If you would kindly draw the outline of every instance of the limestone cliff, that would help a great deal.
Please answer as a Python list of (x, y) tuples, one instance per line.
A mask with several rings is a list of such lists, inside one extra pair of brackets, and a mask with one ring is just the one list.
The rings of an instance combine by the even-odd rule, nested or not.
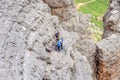
[[(96, 43), (91, 39), (91, 33), (87, 30), (90, 25), (90, 15), (86, 15), (82, 13), (77, 12), (74, 6), (74, 0), (0, 0), (0, 80), (120, 80), (120, 66), (119, 68), (120, 62), (120, 35), (120, 0), (110, 0), (110, 4), (108, 10), (105, 15), (103, 19), (104, 25), (104, 29), (103, 40)], [(63, 45), (64, 49), (60, 52), (55, 51), (55, 47), (56, 43), (55, 38), (55, 32), (60, 32), (60, 37), (64, 37), (64, 43)]]
[[(94, 62), (94, 58), (96, 49), (95, 44), (91, 38), (90, 39), (90, 34), (87, 29), (89, 26), (90, 21), (90, 17), (89, 15), (85, 15), (81, 13), (80, 14), (76, 11), (74, 7), (73, 0), (19, 0), (0, 0), (0, 80), (93, 80), (94, 74), (93, 70)], [(63, 50), (59, 53), (54, 50), (55, 44), (55, 39), (54, 34), (59, 31), (60, 32), (60, 36), (64, 38), (64, 50)]]
[(120, 33), (120, 1), (118, 0), (110, 0), (110, 2), (108, 10), (105, 15), (103, 19), (104, 23), (104, 33), (103, 38), (105, 38), (113, 34), (115, 34)]
[(98, 74), (97, 76), (98, 80), (120, 80), (120, 75), (119, 77), (120, 73), (120, 35), (119, 37), (120, 33), (120, 0), (110, 0), (110, 4), (107, 12), (104, 17), (104, 31), (103, 38), (105, 38), (101, 41), (97, 43), (97, 57), (96, 57), (98, 62), (97, 65), (97, 74)]

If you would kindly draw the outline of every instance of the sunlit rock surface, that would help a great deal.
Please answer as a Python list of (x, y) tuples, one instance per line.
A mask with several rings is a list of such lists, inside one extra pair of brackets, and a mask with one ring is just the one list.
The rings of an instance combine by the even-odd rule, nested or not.
[(113, 34), (120, 33), (120, 1), (118, 0), (110, 0), (109, 8), (108, 9), (103, 19), (104, 25), (104, 33), (103, 37), (106, 38), (104, 37), (108, 37)]
[[(85, 15), (81, 13), (79, 15), (74, 8), (73, 2), (75, 1), (71, 0), (43, 0), (45, 1), (39, 0), (1, 0), (0, 3), (0, 80), (93, 80), (94, 75), (93, 71), (94, 57), (96, 49), (95, 50), (95, 45), (93, 41), (90, 37), (90, 34), (87, 29), (89, 27), (90, 17), (89, 15)], [(63, 43), (64, 49), (60, 52), (58, 52), (54, 50), (55, 46), (55, 33), (59, 31), (60, 33), (60, 37), (64, 37), (64, 45)], [(58, 10), (55, 8), (60, 8), (58, 7), (62, 7), (65, 9)], [(61, 11), (59, 15), (57, 11)]]
[(97, 57), (98, 61), (98, 67), (97, 65), (98, 71), (98, 76), (99, 80), (119, 80), (120, 78), (120, 69), (119, 71), (120, 67), (119, 68), (120, 64), (120, 48), (119, 50), (120, 46), (120, 39), (119, 35), (116, 35), (114, 34), (109, 37), (105, 39), (104, 39), (101, 41), (97, 43), (98, 55)]
[(120, 1), (118, 0), (110, 0), (110, 3), (107, 13), (105, 14), (103, 22), (104, 22), (104, 31), (103, 38), (105, 38), (101, 41), (97, 43), (97, 56), (96, 58), (98, 63), (97, 64), (97, 76), (98, 80), (120, 80), (120, 75), (119, 77), (120, 73)]

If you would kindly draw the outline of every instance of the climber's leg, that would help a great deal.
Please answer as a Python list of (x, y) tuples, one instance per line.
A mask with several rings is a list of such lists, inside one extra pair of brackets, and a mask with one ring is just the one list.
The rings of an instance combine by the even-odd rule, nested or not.
[(61, 42), (61, 49), (63, 49), (63, 44)]
[(61, 48), (62, 47), (58, 46), (58, 50), (60, 53)]

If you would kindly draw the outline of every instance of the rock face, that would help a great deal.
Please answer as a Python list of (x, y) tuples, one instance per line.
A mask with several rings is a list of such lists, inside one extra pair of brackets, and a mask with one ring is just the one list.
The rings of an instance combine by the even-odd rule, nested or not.
[[(103, 37), (104, 39), (99, 42), (95, 44), (91, 37), (90, 32), (87, 30), (90, 25), (90, 15), (86, 15), (81, 13), (77, 13), (76, 9), (75, 9), (73, 0), (1, 0), (0, 3), (0, 60), (0, 80), (96, 80), (95, 75), (97, 76), (97, 80), (120, 80), (120, 66), (119, 68), (120, 62), (120, 36), (119, 38), (120, 32), (120, 13), (119, 15), (120, 9), (120, 0), (110, 0), (110, 4), (107, 12), (104, 17), (104, 32)], [(55, 38), (55, 33), (60, 31), (60, 37), (64, 39), (63, 50), (60, 52), (55, 51), (55, 47), (56, 43)], [(96, 73), (93, 73), (95, 69)]]
[[(90, 20), (90, 16), (82, 14), (83, 13), (78, 14), (74, 8), (73, 1), (74, 0), (43, 0), (45, 1), (39, 0), (1, 0), (0, 3), (0, 57), (0, 80), (93, 80), (94, 75), (93, 71), (94, 57), (96, 49), (95, 48), (95, 44), (91, 38), (90, 39), (90, 34), (87, 29), (89, 25)], [(54, 34), (59, 31), (60, 33), (60, 37), (64, 37), (64, 48), (65, 49), (60, 52), (58, 52), (54, 50), (55, 44), (55, 39)]]
[(64, 21), (69, 20), (72, 16), (73, 18), (74, 13), (76, 13), (76, 10), (74, 6), (74, 0), (42, 0), (49, 5), (51, 9), (51, 14), (56, 15), (58, 16), (60, 21)]
[(120, 80), (120, 69), (119, 71), (120, 67), (119, 68), (120, 64), (120, 35), (119, 37), (120, 33), (119, 34), (120, 30), (120, 1), (118, 0), (110, 0), (110, 4), (107, 12), (104, 17), (104, 33), (103, 38), (105, 38), (101, 41), (97, 43), (97, 58), (96, 56), (97, 62), (97, 76), (98, 80)]
[(103, 38), (105, 38), (113, 34), (120, 33), (120, 1), (118, 0), (110, 0), (110, 4), (107, 12), (104, 17), (104, 33)]
[(119, 68), (120, 70), (119, 64), (120, 66), (120, 48), (119, 50), (120, 46), (120, 37), (117, 35), (114, 34), (109, 37), (97, 43), (97, 48), (99, 53), (97, 57), (99, 60), (98, 59), (98, 64), (97, 69), (98, 67), (98, 73), (97, 71), (98, 75), (98, 80), (120, 80), (120, 76), (118, 75), (120, 75), (120, 71)]

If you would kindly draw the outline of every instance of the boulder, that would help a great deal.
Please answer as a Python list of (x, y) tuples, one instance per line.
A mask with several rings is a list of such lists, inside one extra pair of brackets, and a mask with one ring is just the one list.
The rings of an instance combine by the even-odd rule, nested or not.
[(119, 35), (114, 34), (110, 36), (111, 37), (106, 38), (101, 41), (97, 43), (97, 49), (98, 53), (97, 54), (97, 58), (98, 62), (97, 63), (97, 71), (98, 69), (97, 74), (98, 80), (119, 80), (120, 78), (120, 72), (119, 68), (120, 70), (119, 64), (120, 66), (120, 48), (119, 50), (120, 46), (120, 39)]

